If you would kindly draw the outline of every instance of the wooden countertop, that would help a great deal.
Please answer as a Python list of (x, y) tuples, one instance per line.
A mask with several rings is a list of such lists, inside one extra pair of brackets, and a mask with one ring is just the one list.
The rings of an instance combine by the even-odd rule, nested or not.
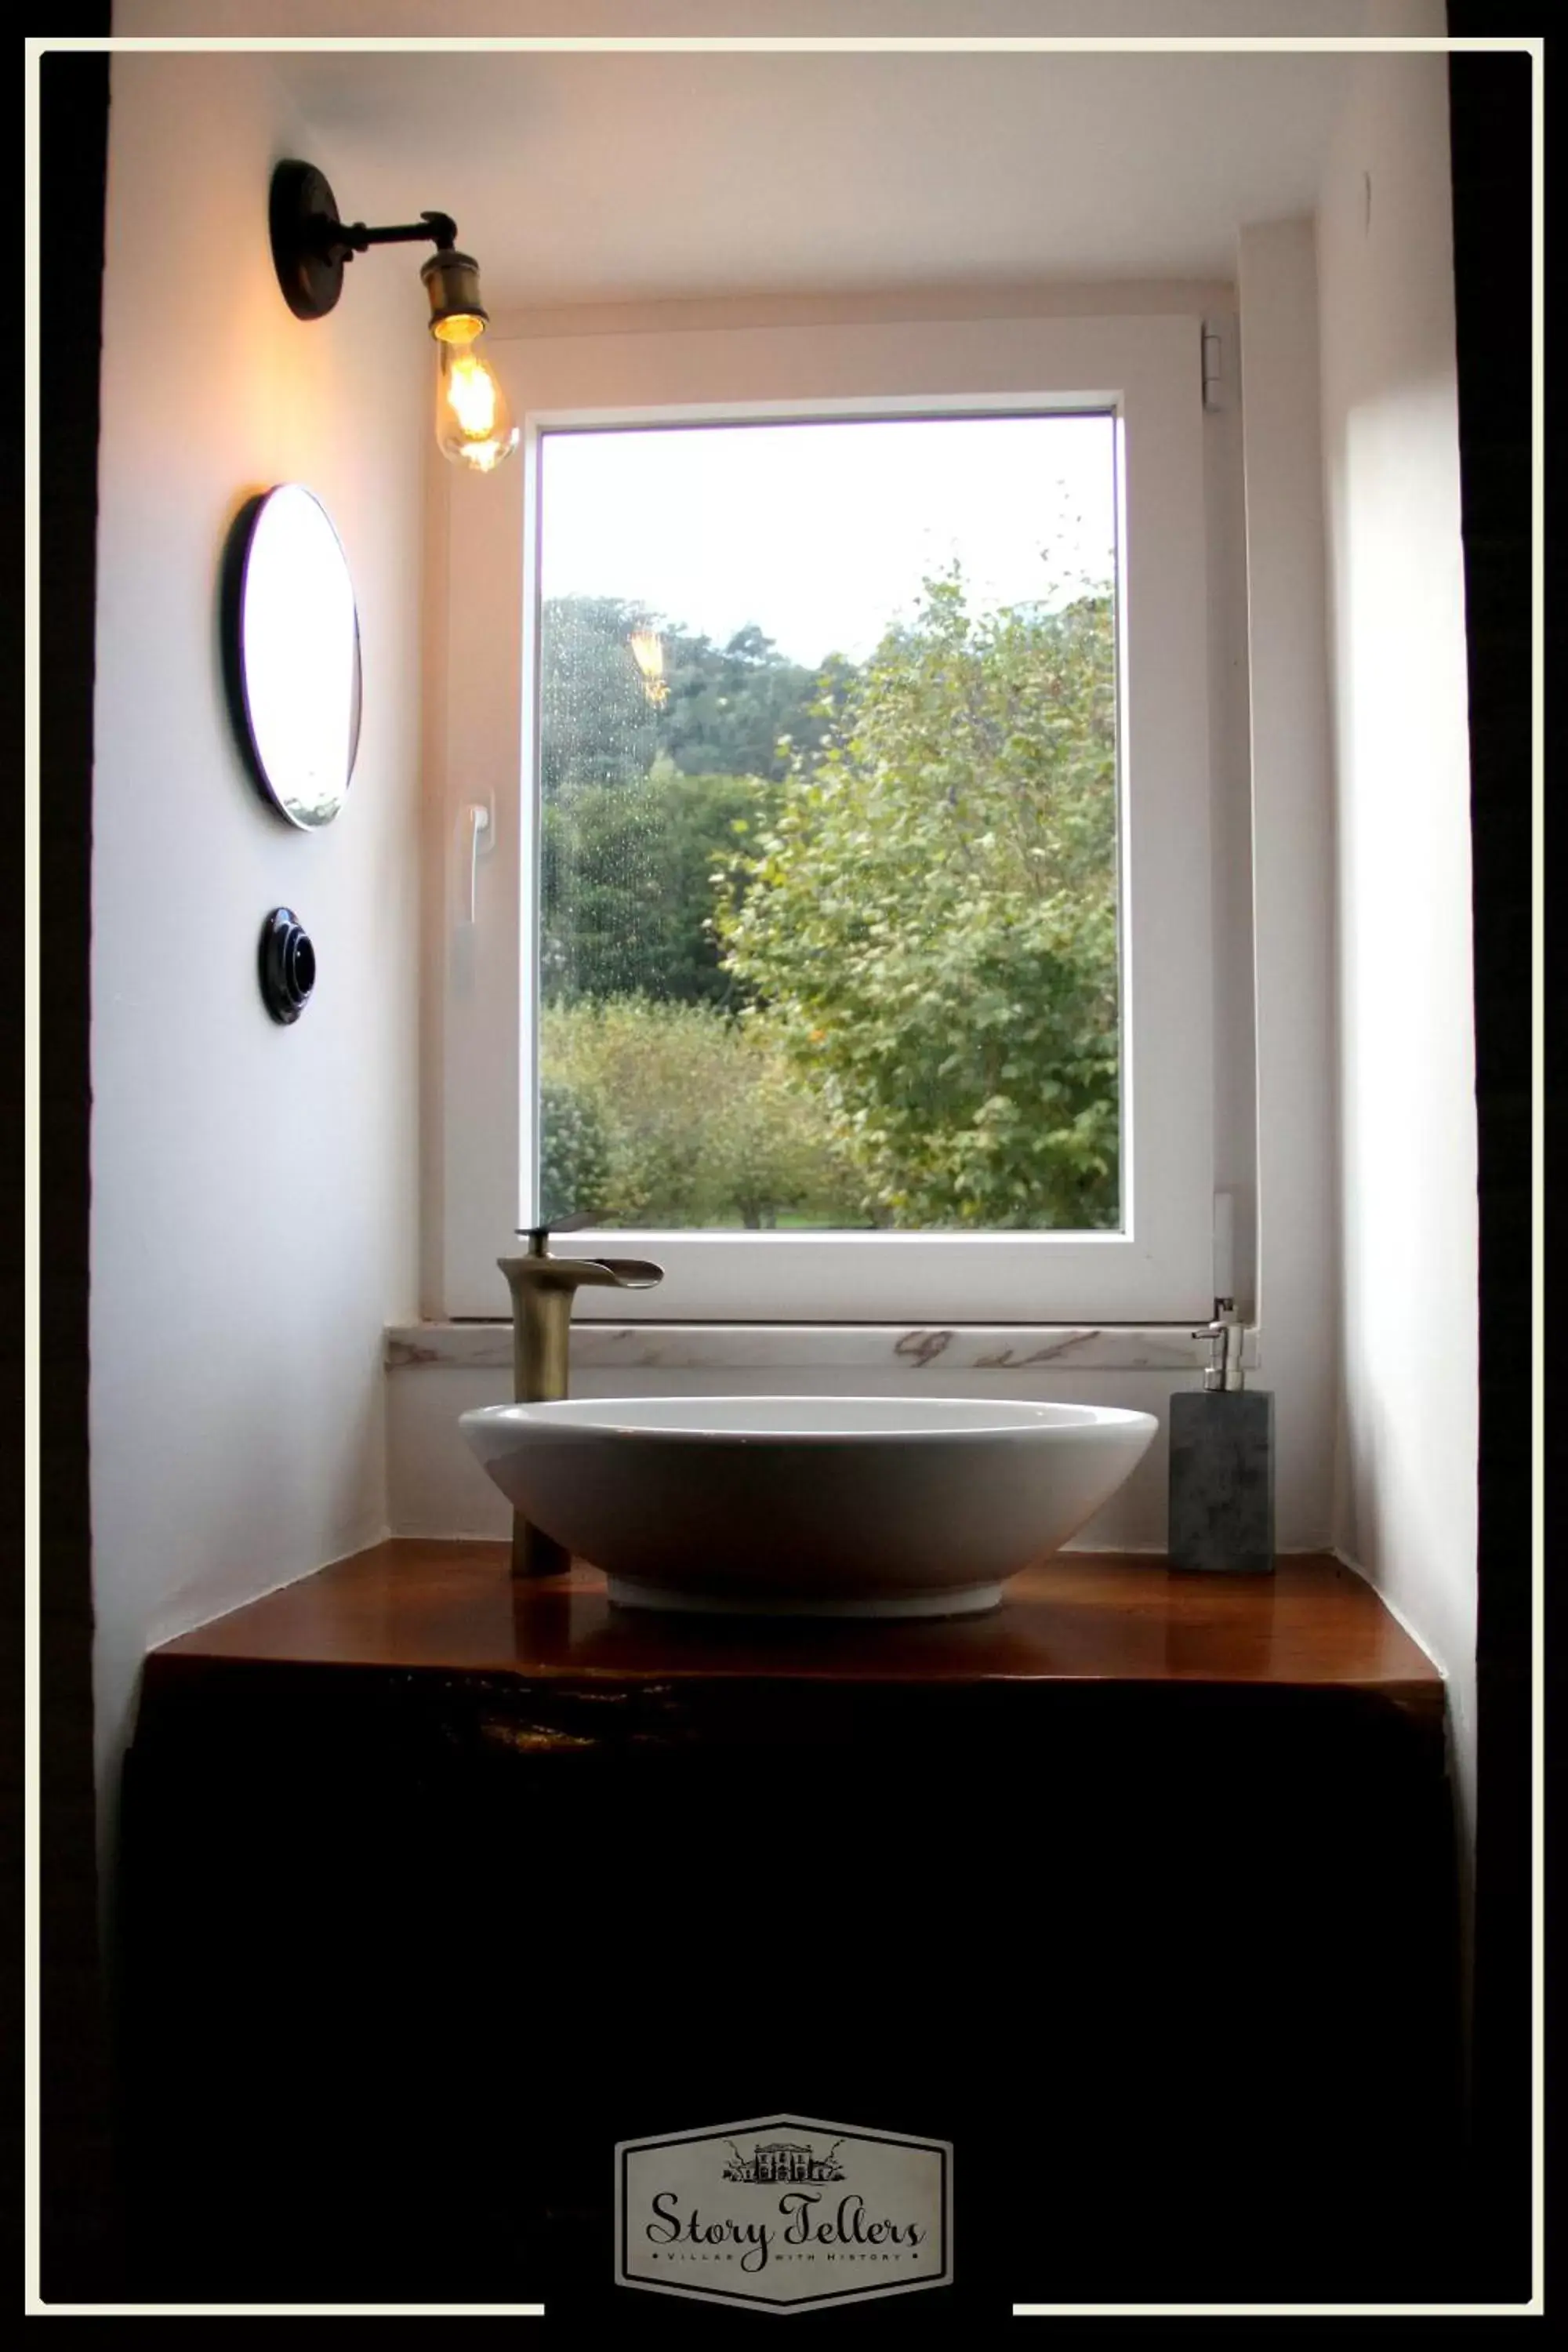
[(601, 1573), (583, 1564), (559, 1577), (514, 1585), (505, 1544), (393, 1538), (163, 1644), (146, 1662), (149, 1689), (234, 1664), (498, 1676), (537, 1686), (747, 1680), (941, 1685), (1026, 1682), (1172, 1683), (1352, 1690), (1383, 1697), (1427, 1720), (1441, 1719), (1443, 1678), (1363, 1580), (1326, 1555), (1284, 1557), (1271, 1577), (1183, 1574), (1145, 1557), (1065, 1554), (1009, 1581), (1001, 1609), (980, 1618), (915, 1622), (778, 1622), (624, 1612), (610, 1606)]

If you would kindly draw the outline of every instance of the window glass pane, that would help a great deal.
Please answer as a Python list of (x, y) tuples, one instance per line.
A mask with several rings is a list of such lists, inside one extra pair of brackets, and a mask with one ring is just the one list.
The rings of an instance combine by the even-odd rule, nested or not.
[(547, 434), (541, 469), (539, 1208), (546, 1218), (587, 1212), (606, 1227), (1107, 1231), (1120, 1225), (1115, 421), (1092, 415), (724, 425)]

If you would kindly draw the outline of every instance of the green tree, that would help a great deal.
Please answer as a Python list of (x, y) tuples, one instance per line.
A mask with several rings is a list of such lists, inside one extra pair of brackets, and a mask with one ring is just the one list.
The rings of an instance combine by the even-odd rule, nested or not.
[(927, 585), (913, 624), (889, 631), (830, 724), (820, 755), (794, 759), (776, 824), (714, 876), (726, 967), (761, 1000), (750, 1021), (766, 1031), (823, 1106), (830, 1131), (887, 1223), (906, 1226), (1103, 1228), (1118, 1222), (1118, 1028), (1114, 624), (1110, 596), (1089, 592), (1060, 610), (1029, 606), (974, 615), (956, 571)]
[(794, 752), (815, 753), (824, 739), (827, 722), (823, 701), (840, 698), (852, 667), (835, 655), (816, 668), (793, 662), (753, 624), (734, 634), (721, 648), (706, 637), (678, 629), (665, 633), (664, 654), (668, 695), (659, 710), (658, 749), (686, 773), (739, 772), (779, 782)]
[(636, 996), (545, 1006), (541, 1023), (542, 1143), (547, 1190), (554, 1208), (591, 1209), (607, 1224), (685, 1227), (770, 1226), (779, 1222), (868, 1223), (861, 1187), (765, 1032), (745, 1027), (702, 1003), (658, 1003)]
[(612, 1177), (610, 1124), (594, 1094), (563, 1077), (546, 1076), (540, 1086), (539, 1103), (541, 1144), (540, 1216), (548, 1221), (585, 1211), (600, 1212), (610, 1192)]
[[(646, 604), (615, 597), (571, 595), (545, 600), (541, 619), (542, 789), (545, 806), (567, 791), (589, 785), (620, 789), (636, 784), (660, 757), (686, 774), (750, 775), (779, 781), (794, 751), (815, 751), (856, 672), (837, 655), (815, 667), (793, 662), (753, 624), (735, 633), (724, 645), (665, 620)], [(661, 676), (646, 680), (633, 651), (633, 638), (644, 634), (658, 638)]]
[(548, 600), (542, 610), (541, 634), (541, 789), (546, 808), (568, 788), (580, 785), (627, 786), (645, 775), (658, 751), (658, 708), (649, 697), (629, 646), (634, 633), (658, 626), (647, 607), (610, 597), (570, 596)]
[(546, 994), (552, 1000), (639, 993), (653, 999), (732, 1005), (741, 995), (738, 981), (722, 964), (712, 919), (712, 867), (771, 820), (779, 798), (778, 786), (744, 775), (684, 775), (663, 759), (634, 783), (569, 786), (542, 810), (541, 970)]

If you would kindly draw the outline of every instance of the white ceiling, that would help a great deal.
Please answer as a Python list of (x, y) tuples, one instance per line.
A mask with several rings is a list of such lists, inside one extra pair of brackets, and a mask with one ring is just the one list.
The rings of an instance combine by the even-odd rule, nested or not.
[(1237, 226), (1310, 210), (1326, 136), (1349, 68), (1343, 54), (340, 54), (282, 53), (275, 62), (320, 139), (342, 210), (350, 217), (409, 217), (426, 205), (452, 212), (480, 265), (491, 310), (605, 301), (1047, 280), (1230, 277)]

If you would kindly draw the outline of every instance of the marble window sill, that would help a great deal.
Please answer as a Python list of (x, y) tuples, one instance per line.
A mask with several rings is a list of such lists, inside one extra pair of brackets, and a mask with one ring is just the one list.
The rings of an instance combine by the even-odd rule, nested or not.
[[(1201, 1326), (1171, 1325), (1088, 1327), (636, 1323), (585, 1319), (573, 1326), (573, 1364), (587, 1371), (638, 1369), (734, 1370), (784, 1370), (976, 1372), (1044, 1370), (1192, 1371), (1208, 1362), (1208, 1342)], [(387, 1327), (384, 1360), (389, 1370), (443, 1368), (510, 1370), (511, 1326), (498, 1320), (419, 1323)], [(1242, 1360), (1250, 1369), (1258, 1363), (1256, 1330), (1247, 1331)]]

